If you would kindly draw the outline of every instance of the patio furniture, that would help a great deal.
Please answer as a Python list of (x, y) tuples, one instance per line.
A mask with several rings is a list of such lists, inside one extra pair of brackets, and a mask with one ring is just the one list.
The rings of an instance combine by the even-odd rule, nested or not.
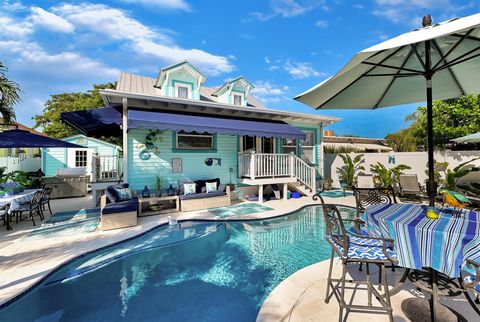
[(148, 197), (138, 197), (138, 216), (140, 217), (144, 216), (155, 215), (164, 213), (179, 212), (180, 210), (180, 201), (179, 196), (152, 196)]
[[(470, 271), (466, 277), (460, 279), (463, 285), (464, 289), (464, 294), (474, 310), (480, 317), (480, 263), (476, 261), (470, 260), (466, 260), (466, 266)], [(468, 291), (474, 292), (475, 300), (472, 299)]]
[(0, 208), (2, 208), (8, 204), (10, 216), (8, 216), (6, 226), (7, 230), (13, 229), (10, 224), (11, 220), (10, 220), (13, 215), (16, 215), (14, 211), (27, 204), (30, 202), (36, 192), (42, 190), (34, 189), (25, 189), (24, 191), (11, 195), (0, 198)]
[(399, 192), (402, 197), (409, 198), (415, 198), (420, 199), (421, 197), (422, 189), (417, 176), (416, 174), (401, 174), (399, 177)]
[(35, 224), (34, 215), (36, 214), (40, 217), (40, 221), (41, 220), (45, 219), (41, 210), (41, 206), (40, 202), (43, 195), (42, 190), (38, 190), (34, 192), (32, 198), (28, 202), (21, 204), (13, 209), (12, 208), (12, 213), (16, 218), (16, 223), (22, 220), (23, 213), (28, 212), (28, 217), (26, 218), (31, 218), (34, 226), (37, 224)]
[[(393, 249), (394, 243), (393, 239), (381, 238), (377, 238), (354, 235), (348, 232), (344, 225), (344, 221), (349, 221), (342, 218), (338, 209), (335, 205), (327, 204), (323, 204), (323, 210), (326, 228), (326, 238), (332, 248), (327, 284), (325, 303), (328, 303), (332, 295), (336, 297), (340, 305), (339, 321), (343, 321), (343, 314), (345, 309), (347, 317), (350, 311), (372, 314), (372, 312), (388, 314), (390, 321), (393, 321), (393, 315), (385, 267), (386, 263), (392, 265), (397, 263), (396, 255)], [(358, 285), (367, 285), (368, 301), (367, 305), (359, 305), (353, 303), (353, 298), (349, 301), (345, 301), (346, 280), (347, 266), (354, 263), (355, 264), (361, 263), (366, 265), (366, 280), (353, 280), (352, 283)], [(373, 286), (370, 277), (370, 264), (378, 265), (383, 281), (384, 294), (380, 294), (378, 290)], [(342, 262), (342, 273), (341, 278), (337, 279), (332, 278), (333, 264), (336, 255), (338, 255)], [(372, 306), (372, 295), (375, 296), (381, 306)], [(354, 290), (353, 297), (358, 290)], [(331, 287), (332, 293), (329, 292)]]
[[(42, 211), (46, 211), (46, 206), (48, 206), (48, 209), (50, 213), (51, 216), (52, 214), (52, 212), (50, 202), (50, 196), (53, 190), (53, 188), (49, 187), (45, 188), (43, 188), (42, 191), (43, 194), (40, 202)], [(56, 186), (53, 187), (56, 188)]]
[(137, 219), (138, 209), (138, 199), (133, 197), (132, 199), (121, 201), (116, 194), (114, 189), (123, 189), (129, 187), (128, 183), (110, 186), (105, 189), (105, 194), (100, 198), (101, 220), (101, 230), (108, 230), (136, 226), (138, 223)]
[(360, 214), (364, 212), (366, 207), (371, 205), (382, 204), (386, 204), (397, 203), (394, 189), (391, 186), (386, 188), (365, 188), (353, 187), (354, 194), (356, 203), (356, 218), (361, 218)]
[[(190, 211), (229, 206), (231, 205), (230, 185), (222, 185), (219, 178), (214, 179), (189, 181), (179, 181), (178, 187), (178, 193), (181, 205), (181, 211)], [(184, 195), (184, 183), (196, 183), (196, 193)], [(217, 182), (217, 191), (213, 192), (206, 192), (206, 182)]]
[[(440, 292), (445, 295), (457, 295), (459, 287), (455, 285), (450, 289), (446, 286), (461, 276), (461, 266), (465, 266), (467, 259), (480, 257), (480, 232), (477, 228), (480, 224), (480, 214), (474, 211), (463, 210), (459, 216), (453, 216), (453, 208), (439, 208), (439, 218), (435, 220), (429, 219), (425, 216), (427, 207), (423, 205), (411, 204), (392, 204), (390, 205), (374, 205), (366, 208), (364, 218), (370, 231), (377, 236), (394, 239), (398, 256), (398, 266), (418, 270), (425, 268), (429, 270), (428, 274), (415, 272), (414, 274), (421, 277), (410, 276), (421, 283), (415, 283), (419, 288), (432, 293), (430, 301), (435, 317), (441, 315), (454, 319), (456, 315), (438, 302), (438, 296)], [(431, 314), (428, 310), (430, 306), (426, 299), (416, 299), (409, 301), (409, 305), (405, 305), (407, 317), (416, 314), (424, 314), (415, 316), (419, 319), (429, 319)], [(444, 290), (438, 288), (440, 284), (445, 286)], [(430, 284), (427, 288), (426, 279)], [(416, 310), (415, 314), (410, 310)]]
[(0, 219), (3, 220), (4, 224), (5, 225), (7, 230), (11, 230), (12, 229), (10, 226), (10, 214), (9, 209), (10, 205), (8, 204), (4, 204), (6, 205), (0, 206)]

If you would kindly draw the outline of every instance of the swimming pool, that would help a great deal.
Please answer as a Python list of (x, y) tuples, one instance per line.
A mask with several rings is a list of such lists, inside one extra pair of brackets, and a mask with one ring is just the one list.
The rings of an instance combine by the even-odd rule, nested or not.
[[(305, 208), (289, 215), (266, 220), (231, 222), (183, 222), (176, 226), (161, 226), (139, 237), (92, 253), (71, 262), (52, 274), (39, 285), (0, 311), (1, 321), (215, 321), (254, 321), (262, 303), (275, 286), (297, 270), (330, 257), (330, 248), (323, 238), (324, 232), (323, 215), (319, 206)], [(355, 212), (350, 208), (342, 208), (350, 217)]]

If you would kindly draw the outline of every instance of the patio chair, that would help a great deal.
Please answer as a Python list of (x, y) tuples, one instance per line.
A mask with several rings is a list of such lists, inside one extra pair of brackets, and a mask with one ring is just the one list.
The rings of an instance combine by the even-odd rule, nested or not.
[[(393, 265), (398, 263), (396, 254), (393, 249), (394, 241), (390, 239), (377, 238), (357, 235), (353, 235), (346, 230), (344, 222), (348, 220), (343, 219), (337, 207), (331, 204), (322, 204), (326, 228), (326, 239), (332, 248), (327, 283), (325, 303), (328, 303), (332, 295), (335, 295), (339, 303), (340, 308), (339, 315), (339, 321), (343, 321), (344, 313), (346, 318), (351, 311), (370, 314), (373, 312), (388, 314), (390, 321), (393, 321), (393, 309), (392, 309), (385, 266), (387, 264)], [(366, 280), (348, 281), (356, 285), (367, 285), (367, 305), (362, 305), (354, 304), (354, 297), (357, 292), (355, 288), (350, 301), (345, 301), (346, 280), (347, 266), (353, 263), (361, 263), (366, 265)], [(377, 289), (373, 287), (370, 277), (370, 264), (378, 265), (383, 282), (384, 294), (381, 294)], [(332, 278), (333, 264), (336, 254), (342, 262), (342, 271), (341, 278)], [(380, 305), (372, 306), (372, 295), (375, 296)]]
[(373, 175), (369, 174), (362, 174), (357, 176), (357, 183), (356, 187), (359, 188), (374, 188), (375, 186), (374, 187)]
[(422, 189), (420, 183), (418, 182), (418, 178), (416, 174), (401, 174), (399, 177), (399, 191), (401, 196), (407, 198), (411, 198), (420, 199), (421, 197)]
[(9, 211), (9, 204), (5, 204), (4, 206), (0, 207), (0, 220), (3, 220), (5, 227), (6, 225), (7, 230), (9, 229), (8, 224), (9, 220), (8, 216), (10, 216)]
[(24, 212), (28, 212), (29, 215), (28, 218), (31, 218), (32, 221), (34, 226), (35, 226), (34, 214), (40, 215), (39, 216), (42, 221), (44, 218), (43, 214), (41, 210), (41, 199), (43, 195), (43, 191), (38, 191), (36, 192), (35, 192), (31, 200), (25, 204), (21, 204), (19, 208), (15, 209), (13, 212), (15, 215), (16, 219), (16, 223), (17, 223), (22, 220), (22, 216)]
[(52, 187), (43, 188), (42, 191), (42, 197), (40, 201), (41, 208), (42, 214), (43, 216), (43, 211), (46, 211), (46, 207), (48, 206), (48, 209), (50, 213), (51, 216), (52, 214), (52, 212), (50, 202), (50, 195), (54, 187), (56, 187), (55, 185), (52, 189)]
[[(468, 301), (479, 316), (480, 316), (480, 263), (472, 260), (467, 260), (466, 267), (471, 270), (475, 272), (474, 274), (469, 274), (463, 278), (460, 279), (462, 283), (465, 290), (464, 293)], [(475, 296), (475, 300), (472, 300), (467, 290), (472, 290)]]
[(367, 188), (353, 187), (354, 194), (356, 203), (356, 217), (360, 218), (361, 213), (365, 210), (365, 208), (371, 205), (397, 203), (397, 201), (393, 187), (392, 186), (384, 188)]

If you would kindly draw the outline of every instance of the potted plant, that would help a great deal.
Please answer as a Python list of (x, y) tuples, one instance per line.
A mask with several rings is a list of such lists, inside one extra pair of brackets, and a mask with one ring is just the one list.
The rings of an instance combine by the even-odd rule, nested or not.
[(363, 174), (364, 168), (363, 164), (365, 161), (363, 158), (363, 154), (358, 154), (353, 158), (348, 154), (339, 154), (345, 164), (341, 167), (337, 167), (337, 172), (340, 176), (340, 180), (343, 180), (345, 184), (345, 187), (350, 189), (356, 185), (357, 179), (359, 174)]
[(325, 190), (332, 190), (333, 188), (333, 180), (332, 178), (328, 178), (325, 182), (324, 186)]
[(156, 192), (157, 196), (161, 196), (161, 178), (160, 176), (156, 176)]

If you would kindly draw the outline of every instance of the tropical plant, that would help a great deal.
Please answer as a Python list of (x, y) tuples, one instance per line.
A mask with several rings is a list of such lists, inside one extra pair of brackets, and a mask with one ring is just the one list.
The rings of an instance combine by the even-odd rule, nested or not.
[(363, 165), (365, 161), (363, 158), (364, 154), (358, 154), (352, 159), (351, 155), (347, 154), (339, 154), (345, 164), (341, 167), (337, 167), (336, 171), (339, 175), (341, 180), (345, 181), (347, 185), (347, 188), (351, 188), (355, 186), (357, 182), (358, 174), (364, 174), (365, 169)]
[[(449, 163), (447, 162), (438, 162), (434, 159), (434, 179), (436, 183), (440, 186), (444, 186), (446, 175), (447, 177), (446, 170), (447, 168)], [(428, 168), (428, 163), (427, 161), (425, 173), (427, 175), (427, 179), (425, 179), (425, 184), (427, 184), (428, 180), (429, 173)], [(443, 177), (442, 175), (443, 172)]]
[(5, 74), (8, 70), (4, 64), (0, 61), (0, 113), (3, 117), (5, 123), (12, 123), (15, 119), (15, 112), (13, 106), (21, 100), (19, 95), (20, 91), (19, 85), (15, 82), (7, 78)]
[(480, 167), (472, 166), (471, 163), (475, 161), (480, 159), (480, 158), (474, 158), (474, 159), (464, 162), (460, 164), (456, 167), (452, 169), (446, 169), (446, 178), (444, 188), (454, 191), (458, 185), (457, 184), (460, 178), (464, 177), (472, 172), (476, 172), (480, 171)]
[(370, 171), (375, 174), (376, 174), (375, 179), (377, 185), (383, 188), (393, 186), (399, 182), (399, 178), (402, 173), (406, 170), (411, 169), (411, 167), (403, 164), (398, 165), (389, 169), (385, 167), (382, 163), (378, 162), (370, 166)]

